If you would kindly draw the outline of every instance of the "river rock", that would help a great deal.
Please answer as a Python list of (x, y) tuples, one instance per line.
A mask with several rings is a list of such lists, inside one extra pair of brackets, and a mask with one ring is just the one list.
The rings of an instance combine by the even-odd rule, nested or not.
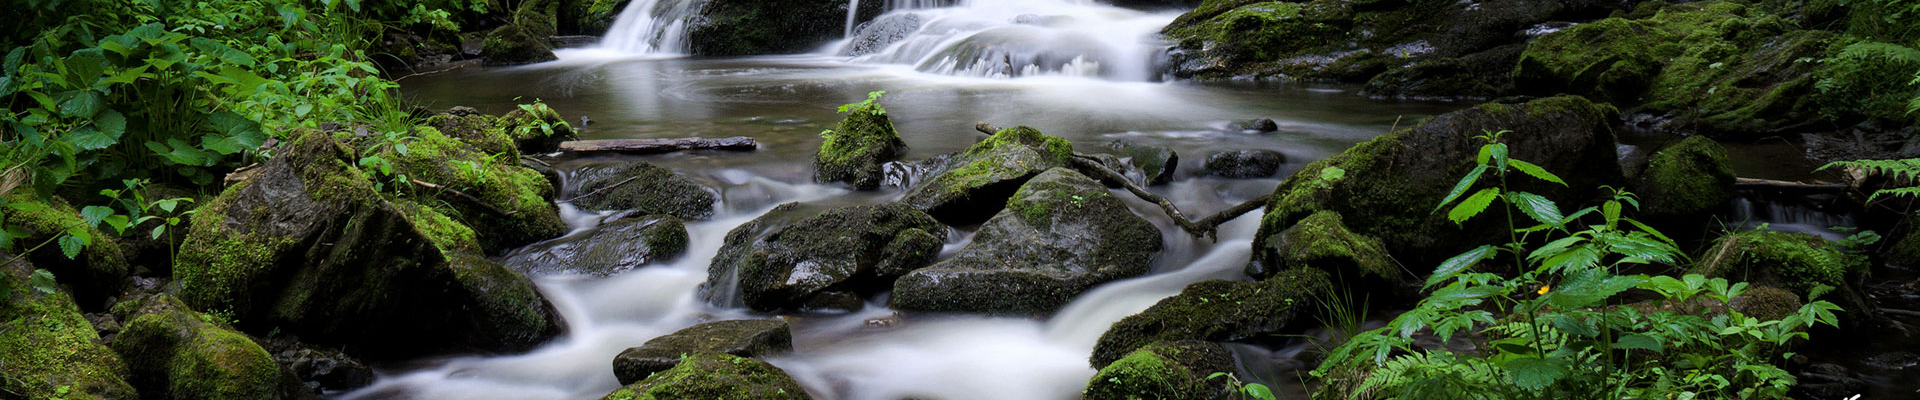
[(797, 203), (787, 203), (731, 231), (709, 269), (709, 284), (738, 283), (734, 288), (708, 286), (706, 291), (709, 301), (719, 304), (734, 304), (734, 293), (749, 308), (760, 311), (794, 310), (821, 297), (844, 298), (836, 294), (871, 294), (891, 287), (895, 278), (933, 262), (943, 246), (946, 229), (929, 215), (899, 203), (864, 206), (837, 207), (820, 210)]
[(1210, 175), (1229, 178), (1264, 178), (1274, 176), (1286, 161), (1285, 155), (1277, 151), (1269, 150), (1235, 150), (1217, 152), (1208, 156), (1205, 163), (1205, 167)]
[(1096, 368), (1105, 368), (1125, 355), (1154, 342), (1192, 340), (1215, 342), (1268, 339), (1277, 333), (1304, 330), (1304, 326), (1292, 323), (1303, 311), (1312, 309), (1312, 301), (1332, 289), (1328, 274), (1315, 269), (1298, 268), (1278, 273), (1259, 282), (1241, 282), (1210, 280), (1189, 285), (1179, 294), (1160, 301), (1145, 311), (1126, 318), (1113, 325), (1098, 341), (1091, 359)]
[(1178, 166), (1179, 160), (1178, 154), (1169, 148), (1158, 146), (1151, 146), (1120, 142), (1114, 142), (1109, 145), (1122, 159), (1143, 173), (1147, 184), (1158, 185), (1165, 184), (1171, 181)]
[(1135, 399), (1202, 400), (1228, 399), (1232, 392), (1231, 381), (1223, 377), (1211, 377), (1216, 373), (1232, 373), (1237, 371), (1232, 354), (1218, 343), (1190, 341), (1156, 342), (1133, 352), (1101, 369), (1088, 383), (1088, 387), (1082, 396), (1082, 400), (1131, 400)]
[(664, 400), (744, 399), (789, 400), (811, 400), (806, 390), (782, 370), (764, 361), (711, 352), (698, 352), (689, 354), (673, 368), (652, 375), (606, 395), (600, 400), (639, 400), (643, 399)]
[(1599, 194), (1586, 191), (1605, 185), (1624, 187), (1613, 131), (1614, 109), (1574, 96), (1540, 99), (1521, 104), (1492, 103), (1435, 117), (1412, 128), (1379, 137), (1302, 168), (1276, 188), (1254, 243), (1255, 248), (1267, 248), (1266, 240), (1319, 211), (1337, 211), (1351, 232), (1378, 238), (1394, 256), (1407, 266), (1430, 266), (1478, 245), (1507, 242), (1508, 236), (1503, 222), (1491, 217), (1469, 221), (1464, 229), (1447, 220), (1444, 214), (1432, 212), (1456, 182), (1468, 173), (1484, 141), (1476, 137), (1490, 131), (1512, 130), (1501, 138), (1509, 146), (1511, 157), (1537, 164), (1567, 181), (1567, 186), (1527, 178), (1513, 179), (1511, 188), (1548, 197), (1569, 210)]
[(721, 353), (741, 357), (758, 357), (792, 350), (792, 338), (789, 325), (781, 319), (764, 319), (760, 320), (733, 320), (702, 323), (650, 340), (641, 346), (626, 349), (613, 360), (614, 373), (622, 385), (631, 385), (659, 372), (668, 370), (681, 363), (685, 355), (706, 352)]
[(590, 210), (631, 210), (645, 214), (664, 214), (691, 221), (708, 219), (715, 213), (718, 196), (715, 191), (673, 171), (644, 162), (632, 162), (619, 164), (584, 167), (573, 172), (573, 180), (577, 182), (570, 190), (570, 202), (580, 208)]
[(538, 36), (526, 26), (509, 24), (497, 28), (487, 34), (482, 45), (482, 55), (487, 65), (501, 66), (529, 64), (557, 60), (545, 36)]
[(455, 107), (449, 111), (428, 116), (425, 125), (433, 128), (443, 135), (465, 142), (481, 152), (488, 154), (507, 154), (517, 159), (521, 153), (512, 140), (496, 126), (500, 124), (499, 117), (481, 114), (472, 108), (464, 107)]
[(1234, 121), (1233, 126), (1242, 131), (1260, 133), (1273, 133), (1279, 130), (1277, 122), (1269, 118), (1259, 118), (1250, 120)]
[(108, 297), (117, 294), (130, 269), (125, 250), (117, 239), (87, 223), (78, 212), (62, 198), (40, 199), (31, 189), (21, 187), (4, 196), (5, 207), (0, 207), (0, 218), (8, 227), (23, 231), (27, 235), (12, 237), (14, 249), (25, 249), (39, 243), (48, 243), (56, 237), (74, 229), (86, 232), (92, 239), (90, 245), (81, 248), (77, 257), (69, 258), (63, 253), (62, 246), (52, 245), (41, 247), (27, 255), (26, 259), (50, 271), (59, 282), (72, 290), (73, 301), (96, 311)]
[(566, 223), (560, 219), (557, 208), (553, 202), (555, 189), (539, 172), (519, 166), (517, 152), (488, 153), (469, 143), (431, 130), (420, 130), (407, 142), (406, 151), (370, 138), (357, 138), (349, 143), (362, 148), (373, 146), (378, 156), (391, 163), (397, 175), (404, 175), (410, 180), (434, 185), (440, 188), (411, 183), (419, 194), (438, 201), (435, 210), (472, 229), (482, 251), (487, 254), (497, 254), (535, 242), (560, 236), (568, 231)]
[[(116, 353), (100, 343), (100, 338), (66, 291), (43, 292), (29, 286), (29, 276), (35, 267), (22, 259), (0, 266), (0, 333), (0, 374), (10, 378), (0, 380), (0, 391), (31, 399), (47, 399), (51, 398), (132, 400), (141, 398), (126, 380), (127, 367)], [(12, 260), (16, 255), (0, 250), (0, 260)]]
[(287, 338), (265, 338), (259, 343), (273, 354), (274, 359), (312, 392), (317, 394), (345, 392), (367, 386), (377, 378), (372, 369), (365, 364), (340, 351), (318, 347)]
[(276, 330), (319, 344), (343, 347), (359, 355), (393, 358), (452, 351), (519, 351), (537, 344), (559, 332), (559, 318), (529, 279), (479, 255), (480, 244), (475, 231), (432, 208), (404, 199), (389, 200), (375, 191), (372, 179), (351, 164), (355, 159), (344, 145), (325, 133), (298, 130), (282, 153), (199, 209), (173, 269), (181, 284), (180, 299), (196, 310), (220, 311), (241, 322), (238, 328), (261, 333)]
[(877, 102), (869, 102), (852, 110), (835, 128), (821, 133), (825, 139), (813, 159), (815, 170), (814, 179), (818, 182), (846, 182), (858, 189), (869, 190), (878, 188), (885, 177), (882, 167), (883, 163), (896, 160), (906, 149), (889, 117)]
[[(685, 37), (693, 54), (704, 56), (726, 56), (797, 53), (814, 49), (830, 41), (844, 38), (850, 2), (841, 0), (797, 0), (773, 2), (754, 0), (711, 0), (699, 5), (698, 16), (688, 19)], [(855, 14), (855, 22), (869, 21), (883, 13), (886, 5), (881, 1), (861, 2)]]
[[(1852, 315), (1863, 315), (1871, 309), (1856, 284), (1866, 275), (1869, 266), (1864, 259), (1847, 253), (1840, 246), (1821, 237), (1808, 234), (1758, 230), (1749, 230), (1730, 233), (1710, 243), (1707, 251), (1694, 259), (1699, 261), (1690, 272), (1760, 286), (1772, 286), (1791, 291), (1797, 298), (1805, 298), (1814, 288), (1825, 285), (1834, 288), (1833, 292), (1821, 298), (1835, 303)], [(1852, 317), (1843, 321), (1850, 326), (1859, 322)]]
[(1051, 168), (1068, 166), (1073, 155), (1072, 144), (1063, 139), (1044, 134), (1032, 128), (1022, 126), (1000, 130), (989, 138), (950, 158), (942, 171), (921, 183), (907, 193), (901, 202), (922, 210), (944, 223), (951, 225), (969, 225), (982, 222), (1001, 210), (1014, 192), (1030, 179)]
[(656, 262), (671, 260), (685, 253), (689, 240), (688, 231), (681, 221), (671, 216), (661, 215), (630, 215), (604, 223), (587, 231), (517, 249), (505, 256), (502, 263), (524, 273), (533, 275), (584, 274), (605, 277)]
[(870, 22), (864, 23), (857, 28), (850, 42), (841, 53), (842, 56), (861, 56), (878, 53), (918, 31), (923, 25), (922, 17), (916, 13), (895, 13), (884, 15)]
[(131, 381), (146, 398), (162, 399), (259, 400), (312, 398), (310, 391), (284, 370), (266, 350), (246, 336), (233, 330), (217, 318), (190, 310), (171, 295), (160, 294), (148, 297), (113, 343), (114, 350), (123, 356), (130, 368)]
[[(1641, 218), (1663, 227), (1674, 226), (1674, 232), (1695, 226), (1715, 212), (1722, 211), (1737, 194), (1734, 187), (1736, 179), (1725, 149), (1710, 139), (1700, 136), (1692, 136), (1656, 152), (1650, 157), (1646, 168), (1639, 175), (1633, 191), (1640, 197), (1646, 217)], [(1694, 221), (1696, 225), (1661, 224), (1671, 219)]]
[(1101, 283), (1145, 274), (1157, 257), (1162, 245), (1160, 231), (1095, 181), (1069, 169), (1055, 168), (1039, 175), (1019, 188), (1005, 209), (981, 226), (971, 242), (954, 256), (929, 267), (906, 274), (895, 283), (891, 301), (895, 308), (903, 310), (1028, 315), (1047, 315), (1060, 308), (1073, 297)]
[(1247, 274), (1257, 279), (1263, 279), (1278, 271), (1302, 267), (1319, 269), (1367, 292), (1390, 293), (1410, 293), (1414, 290), (1402, 290), (1412, 281), (1398, 267), (1379, 240), (1347, 230), (1338, 213), (1323, 211), (1311, 215), (1273, 237), (1262, 240), (1264, 247), (1254, 248), (1257, 254), (1247, 268)]

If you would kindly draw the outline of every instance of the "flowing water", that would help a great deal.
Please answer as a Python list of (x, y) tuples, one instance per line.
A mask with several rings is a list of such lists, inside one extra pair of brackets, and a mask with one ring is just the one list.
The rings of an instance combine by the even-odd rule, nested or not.
[[(1114, 141), (1172, 148), (1182, 156), (1175, 182), (1151, 188), (1193, 214), (1205, 214), (1269, 193), (1285, 174), (1372, 137), (1460, 105), (1380, 101), (1357, 96), (1352, 88), (1246, 84), (1153, 83), (1154, 33), (1178, 14), (1125, 10), (1083, 0), (887, 0), (888, 13), (867, 24), (847, 19), (849, 39), (826, 45), (814, 54), (722, 59), (685, 58), (683, 31), (702, 0), (638, 0), (624, 10), (599, 49), (563, 50), (557, 62), (514, 68), (460, 71), (403, 81), (407, 94), (438, 109), (462, 104), (495, 114), (536, 98), (571, 117), (590, 119), (586, 139), (754, 136), (762, 149), (747, 153), (692, 152), (657, 156), (559, 159), (561, 170), (597, 162), (640, 160), (662, 165), (714, 187), (722, 193), (715, 218), (687, 223), (691, 241), (685, 256), (607, 276), (543, 275), (533, 277), (566, 320), (566, 334), (528, 353), (451, 356), (384, 366), (375, 385), (338, 397), (355, 399), (595, 399), (617, 388), (610, 361), (619, 351), (703, 321), (770, 317), (704, 303), (696, 293), (727, 232), (779, 204), (796, 201), (836, 205), (880, 203), (900, 198), (898, 188), (865, 193), (811, 183), (811, 155), (821, 142), (818, 133), (839, 121), (835, 106), (864, 99), (869, 91), (888, 90), (882, 102), (910, 148), (905, 159), (922, 159), (963, 149), (982, 137), (971, 129), (978, 120), (1002, 126), (1027, 125), (1072, 141), (1080, 152), (1102, 152)], [(1047, 319), (894, 313), (878, 298), (861, 311), (837, 315), (791, 316), (796, 350), (767, 360), (795, 376), (815, 398), (826, 400), (973, 399), (1074, 400), (1094, 373), (1087, 361), (1096, 340), (1111, 324), (1204, 279), (1240, 279), (1260, 213), (1249, 214), (1223, 226), (1217, 243), (1182, 234), (1155, 206), (1123, 195), (1135, 211), (1161, 227), (1166, 246), (1150, 275), (1102, 285)], [(1207, 177), (1197, 171), (1208, 153), (1242, 149), (1273, 149), (1290, 158), (1276, 178), (1235, 180)], [(560, 205), (576, 234), (588, 232), (609, 215), (582, 212)], [(1234, 120), (1271, 117), (1282, 129), (1270, 135), (1242, 132)], [(1252, 380), (1289, 382), (1275, 372), (1249, 371)], [(950, 235), (949, 252), (965, 244), (967, 232)]]

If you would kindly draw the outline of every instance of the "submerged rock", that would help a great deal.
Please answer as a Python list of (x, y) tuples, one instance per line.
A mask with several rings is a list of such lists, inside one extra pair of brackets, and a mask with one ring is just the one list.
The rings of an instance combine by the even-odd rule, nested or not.
[(579, 182), (573, 185), (570, 202), (585, 210), (632, 210), (645, 214), (664, 214), (691, 221), (704, 220), (711, 217), (715, 211), (718, 197), (715, 191), (673, 171), (644, 162), (634, 162), (605, 166), (590, 166), (573, 171), (572, 180)]
[(1286, 161), (1286, 157), (1281, 152), (1270, 150), (1235, 150), (1214, 153), (1208, 156), (1205, 162), (1205, 167), (1210, 175), (1231, 178), (1264, 178), (1274, 176)]
[(342, 346), (363, 356), (404, 357), (446, 351), (514, 351), (528, 348), (559, 332), (559, 318), (529, 279), (476, 254), (480, 247), (475, 231), (432, 208), (405, 201), (390, 201), (375, 190), (371, 179), (352, 165), (348, 149), (325, 133), (298, 131), (282, 154), (263, 165), (254, 177), (234, 184), (217, 198), (201, 206), (176, 260), (174, 272), (181, 284), (180, 299), (195, 309), (228, 313), (246, 330), (261, 332), (276, 330), (319, 344)]
[(922, 27), (923, 21), (919, 14), (911, 13), (894, 13), (881, 16), (873, 21), (860, 25), (840, 55), (857, 57), (881, 52), (916, 32)]
[(759, 312), (798, 309), (822, 296), (848, 294), (866, 295), (885, 290), (899, 277), (934, 261), (944, 242), (946, 228), (924, 213), (899, 203), (865, 206), (838, 207), (815, 211), (797, 203), (787, 203), (731, 231), (709, 270), (708, 285), (738, 284), (735, 290), (710, 286), (705, 289), (708, 300), (717, 304), (733, 304), (732, 295), (737, 291), (744, 305)]
[(604, 396), (600, 400), (646, 400), (747, 399), (790, 400), (811, 400), (805, 389), (779, 368), (760, 360), (710, 352), (689, 353), (673, 368), (657, 373)]
[[(12, 395), (33, 399), (53, 398), (131, 400), (141, 398), (126, 380), (127, 369), (119, 355), (100, 343), (100, 338), (66, 292), (58, 290), (51, 293), (39, 291), (29, 285), (29, 276), (35, 267), (22, 260), (0, 266), (0, 333), (0, 374), (10, 379), (0, 379), (0, 389)], [(0, 260), (11, 260), (15, 255), (0, 250)]]
[(1279, 128), (1278, 124), (1273, 119), (1267, 118), (1254, 119), (1234, 122), (1232, 127), (1245, 131), (1260, 133), (1269, 133), (1278, 132)]
[(622, 385), (631, 385), (659, 372), (668, 370), (681, 363), (685, 355), (706, 352), (720, 353), (741, 357), (758, 357), (792, 350), (792, 336), (788, 323), (778, 319), (733, 320), (702, 323), (670, 334), (649, 340), (643, 346), (626, 349), (613, 360), (614, 373)]
[(909, 191), (901, 201), (926, 212), (942, 222), (952, 225), (968, 225), (978, 223), (994, 215), (1023, 183), (1049, 169), (1069, 165), (1073, 152), (1071, 144), (1064, 139), (1044, 134), (1032, 128), (1022, 126), (1000, 130), (989, 138), (950, 158), (944, 170)]
[(855, 109), (833, 129), (823, 132), (824, 141), (814, 157), (814, 180), (820, 182), (845, 182), (859, 189), (868, 190), (878, 188), (885, 177), (881, 167), (883, 163), (896, 160), (907, 146), (900, 138), (884, 109), (872, 99), (867, 103)]
[(1513, 158), (1537, 164), (1567, 181), (1567, 186), (1526, 178), (1512, 180), (1512, 189), (1546, 196), (1566, 209), (1603, 193), (1588, 191), (1603, 185), (1624, 186), (1612, 129), (1615, 109), (1572, 96), (1541, 99), (1515, 105), (1492, 103), (1439, 116), (1414, 127), (1382, 136), (1300, 169), (1276, 189), (1254, 244), (1256, 248), (1269, 248), (1265, 240), (1320, 211), (1336, 211), (1351, 232), (1378, 238), (1394, 256), (1410, 266), (1431, 265), (1478, 245), (1505, 242), (1508, 238), (1503, 223), (1488, 217), (1469, 221), (1463, 229), (1448, 221), (1444, 214), (1432, 212), (1456, 182), (1469, 172), (1484, 141), (1477, 136), (1493, 131), (1511, 130), (1502, 136)]
[(1098, 284), (1145, 274), (1157, 257), (1162, 245), (1160, 231), (1134, 212), (1097, 182), (1069, 169), (1054, 168), (1023, 184), (1004, 209), (980, 227), (972, 242), (953, 257), (929, 267), (908, 273), (894, 284), (892, 305), (900, 310), (971, 312), (996, 314), (1049, 315), (1077, 295)]
[(1265, 339), (1288, 330), (1304, 330), (1303, 326), (1291, 323), (1304, 310), (1310, 310), (1312, 301), (1332, 289), (1327, 273), (1313, 269), (1299, 268), (1280, 272), (1259, 282), (1239, 282), (1211, 280), (1188, 285), (1180, 294), (1161, 300), (1147, 310), (1119, 321), (1099, 339), (1091, 359), (1094, 367), (1105, 368), (1125, 355), (1155, 342), (1190, 340), (1218, 342)]
[(689, 241), (687, 229), (679, 219), (664, 215), (625, 216), (600, 225), (589, 231), (521, 248), (506, 255), (502, 263), (531, 275), (585, 274), (605, 277), (627, 271), (647, 264), (676, 258), (685, 252)]
[(1201, 400), (1227, 399), (1232, 392), (1231, 381), (1224, 377), (1211, 377), (1216, 373), (1233, 373), (1237, 370), (1231, 353), (1219, 344), (1202, 341), (1155, 342), (1133, 352), (1101, 369), (1088, 383), (1088, 387), (1082, 396), (1082, 400), (1132, 400), (1136, 399)]
[(311, 392), (282, 368), (266, 350), (246, 336), (235, 331), (210, 315), (192, 311), (171, 295), (162, 294), (148, 297), (113, 343), (114, 350), (124, 356), (130, 368), (131, 381), (146, 398), (164, 399), (257, 400), (311, 398)]

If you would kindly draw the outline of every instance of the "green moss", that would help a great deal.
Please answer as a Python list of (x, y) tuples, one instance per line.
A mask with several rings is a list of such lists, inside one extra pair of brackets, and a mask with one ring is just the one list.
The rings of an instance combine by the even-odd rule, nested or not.
[(441, 114), (429, 117), (422, 129), (431, 128), (444, 135), (464, 141), (489, 154), (504, 154), (504, 158), (516, 159), (521, 155), (514, 139), (506, 133), (510, 130), (497, 127), (503, 123), (502, 119), (484, 115), (463, 115)]
[(30, 259), (38, 265), (51, 271), (62, 283), (73, 287), (79, 300), (91, 304), (119, 292), (119, 285), (130, 269), (123, 247), (108, 233), (88, 224), (72, 206), (60, 197), (42, 201), (31, 189), (18, 188), (0, 200), (0, 218), (8, 227), (24, 229), (30, 234), (25, 237), (14, 238), (13, 249), (29, 249), (74, 230), (84, 231), (91, 241), (75, 259), (69, 259), (58, 244), (50, 244), (29, 255)]
[(392, 204), (413, 223), (415, 228), (429, 239), (443, 253), (469, 252), (476, 253), (481, 251), (474, 231), (470, 227), (453, 220), (440, 211), (408, 200), (393, 199)]
[(654, 254), (679, 254), (685, 251), (690, 238), (683, 222), (676, 218), (666, 217), (655, 224), (659, 224), (648, 229), (641, 239), (648, 249), (651, 249)]
[(446, 266), (454, 275), (457, 282), (467, 293), (466, 297), (475, 300), (481, 315), (486, 315), (486, 332), (477, 334), (498, 343), (538, 343), (557, 329), (556, 318), (533, 282), (528, 278), (500, 264), (471, 253), (448, 254)]
[(45, 293), (28, 288), (25, 268), (0, 267), (0, 286), (5, 286), (6, 297), (0, 299), (0, 346), (0, 378), (0, 390), (33, 399), (54, 398), (61, 387), (69, 388), (63, 396), (68, 399), (135, 399), (135, 390), (124, 379), (126, 368), (118, 356), (100, 343), (95, 331), (65, 292)]
[(1715, 142), (1702, 136), (1694, 136), (1654, 153), (1641, 177), (1644, 182), (1639, 192), (1645, 200), (1647, 212), (1662, 215), (1700, 215), (1712, 212), (1733, 199), (1735, 192), (1733, 186), (1736, 179), (1725, 150)]
[(1319, 211), (1298, 222), (1292, 227), (1281, 233), (1282, 237), (1266, 243), (1279, 247), (1265, 250), (1273, 253), (1262, 256), (1272, 257), (1276, 268), (1303, 267), (1319, 268), (1331, 274), (1346, 276), (1377, 282), (1396, 282), (1404, 279), (1379, 240), (1349, 231), (1342, 221), (1340, 214), (1329, 211)]
[(658, 373), (607, 395), (601, 400), (674, 399), (747, 399), (798, 400), (811, 398), (802, 387), (783, 371), (763, 361), (718, 353), (698, 352), (687, 355), (675, 368)]
[[(230, 187), (214, 200), (199, 208), (176, 258), (173, 273), (181, 283), (180, 297), (198, 310), (244, 310), (252, 301), (249, 290), (258, 277), (267, 272), (278, 261), (276, 257), (297, 243), (299, 238), (273, 236), (263, 232), (236, 232), (228, 229), (227, 209), (252, 183), (243, 181)], [(243, 214), (257, 219), (250, 221), (231, 221), (237, 225), (263, 224), (268, 216), (267, 210), (252, 210)]]
[(536, 102), (530, 105), (523, 105), (496, 120), (497, 134), (507, 139), (519, 152), (539, 154), (557, 152), (561, 143), (578, 138), (578, 133), (570, 123), (555, 110), (543, 103)]
[(1759, 230), (1751, 230), (1729, 234), (1713, 244), (1712, 250), (1698, 258), (1701, 264), (1695, 270), (1711, 277), (1724, 277), (1734, 280), (1781, 287), (1804, 296), (1817, 286), (1824, 285), (1843, 290), (1848, 290), (1847, 276), (1864, 270), (1865, 264), (1860, 260), (1841, 251), (1838, 246), (1820, 237), (1805, 234)]
[(405, 155), (391, 148), (381, 154), (410, 178), (461, 191), (465, 196), (442, 190), (419, 188), (421, 194), (434, 197), (451, 206), (447, 216), (473, 229), (482, 248), (490, 252), (496, 252), (564, 234), (566, 227), (552, 201), (554, 190), (549, 181), (536, 171), (520, 166), (517, 159), (505, 158), (500, 154), (487, 154), (466, 143), (429, 129), (418, 130)]
[(815, 156), (815, 180), (824, 182), (843, 181), (863, 189), (877, 188), (884, 178), (881, 164), (896, 159), (905, 147), (894, 126), (879, 104), (870, 102), (855, 109), (834, 129), (823, 132), (824, 141)]
[(1182, 342), (1157, 342), (1135, 351), (1103, 368), (1090, 380), (1082, 398), (1086, 400), (1197, 400), (1223, 398), (1228, 391), (1229, 379), (1224, 377), (1208, 379), (1213, 373), (1234, 371), (1231, 355), (1217, 345), (1205, 342), (1186, 341)]
[(1301, 330), (1303, 326), (1292, 324), (1302, 311), (1311, 309), (1311, 300), (1331, 289), (1330, 276), (1320, 270), (1297, 268), (1280, 272), (1259, 282), (1204, 281), (1187, 286), (1180, 294), (1162, 300), (1143, 312), (1123, 319), (1102, 335), (1096, 346), (1091, 360), (1096, 367), (1104, 367), (1127, 354), (1153, 343), (1192, 340), (1219, 342), (1269, 337), (1284, 330)]
[(208, 315), (192, 311), (169, 295), (162, 294), (149, 297), (131, 319), (114, 343), (114, 349), (127, 357), (135, 385), (150, 398), (230, 400), (278, 398), (285, 381), (280, 367), (261, 346)]

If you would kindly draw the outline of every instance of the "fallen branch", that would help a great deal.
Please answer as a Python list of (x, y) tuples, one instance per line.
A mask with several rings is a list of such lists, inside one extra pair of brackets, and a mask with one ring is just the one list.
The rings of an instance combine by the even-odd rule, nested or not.
[(458, 197), (493, 213), (500, 216), (510, 216), (514, 214), (504, 211), (476, 197), (459, 190), (449, 187), (415, 179), (409, 179), (409, 183), (426, 189), (440, 191), (446, 193), (452, 194)]
[(1786, 192), (1815, 193), (1842, 193), (1851, 189), (1847, 184), (1827, 184), (1809, 183), (1775, 180), (1748, 178), (1737, 178), (1734, 186), (1738, 190), (1764, 190)]
[(730, 137), (717, 139), (697, 138), (659, 139), (623, 139), (572, 141), (562, 142), (559, 146), (560, 152), (611, 152), (635, 154), (659, 154), (681, 151), (696, 150), (751, 151), (757, 149), (757, 142), (751, 137)]

